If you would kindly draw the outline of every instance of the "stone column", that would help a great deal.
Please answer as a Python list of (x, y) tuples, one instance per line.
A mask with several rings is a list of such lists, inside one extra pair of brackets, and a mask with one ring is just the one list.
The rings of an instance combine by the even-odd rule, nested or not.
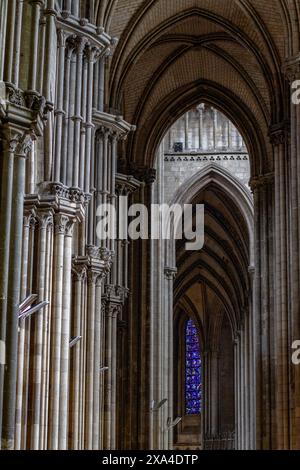
[(79, 167), (80, 163), (79, 159), (80, 155), (80, 139), (81, 133), (82, 111), (81, 107), (82, 93), (82, 83), (83, 61), (83, 52), (87, 42), (86, 38), (78, 37), (76, 40), (76, 84), (75, 95), (74, 116), (73, 120), (74, 124), (74, 143), (73, 168), (72, 187), (79, 187)]
[(199, 150), (203, 150), (203, 113), (204, 107), (205, 106), (201, 105), (197, 107), (197, 108), (199, 115), (198, 135), (199, 137), (198, 146)]
[[(299, 137), (300, 121), (300, 107), (291, 100), (290, 107), (290, 147), (285, 146), (286, 149), (284, 157), (282, 149), (279, 155), (280, 159), (278, 169), (280, 176), (280, 191), (281, 207), (284, 212), (288, 200), (288, 212), (289, 216), (284, 221), (284, 217), (281, 218), (281, 232), (282, 234), (286, 223), (287, 225), (288, 256), (282, 251), (282, 300), (285, 301), (286, 291), (285, 281), (286, 277), (284, 260), (287, 258), (286, 266), (287, 270), (287, 277), (290, 286), (289, 293), (289, 298), (290, 306), (287, 324), (289, 333), (287, 350), (291, 353), (291, 344), (300, 338), (299, 310), (300, 296), (300, 278), (299, 274), (300, 258), (299, 254), (300, 242), (300, 215), (299, 211), (300, 195), (300, 165), (299, 161), (300, 141)], [(300, 370), (299, 365), (292, 364), (290, 357), (283, 356), (284, 363), (288, 358), (289, 364), (289, 428), (290, 434), (289, 449), (298, 449), (300, 445)], [(284, 68), (285, 74), (290, 86), (290, 98), (295, 91), (293, 82), (300, 79), (300, 66), (299, 53), (296, 56), (288, 58)], [(286, 446), (287, 442), (287, 432), (286, 428), (287, 422), (285, 409), (285, 419), (283, 433), (286, 442), (280, 442)]]
[(12, 83), (13, 75), (13, 67), (14, 49), (15, 27), (16, 12), (17, 4), (17, 0), (10, 0), (8, 3), (7, 18), (8, 20), (7, 25), (5, 50), (4, 73), (4, 81)]
[(61, 323), (61, 341), (60, 366), (59, 415), (59, 450), (66, 450), (68, 442), (68, 405), (69, 383), (69, 355), (70, 349), (69, 344), (70, 340), (71, 308), (71, 279), (72, 257), (72, 237), (75, 220), (70, 217), (65, 228), (64, 248), (63, 267), (63, 281), (62, 300)]
[(87, 87), (86, 129), (85, 155), (85, 170), (84, 189), (86, 193), (91, 193), (91, 154), (92, 132), (94, 126), (92, 122), (92, 116), (93, 94), (94, 89), (93, 84), (93, 79), (94, 65), (95, 59), (99, 51), (89, 45), (87, 53), (88, 68)]
[[(56, 118), (55, 125), (56, 125), (55, 142), (55, 158), (54, 181), (57, 182), (63, 182), (61, 178), (61, 161), (63, 121), (63, 117), (65, 113), (63, 109), (64, 101), (64, 86), (65, 66), (66, 44), (66, 33), (62, 30), (58, 30), (58, 65), (57, 88), (57, 94), (55, 114)], [(69, 68), (66, 68), (66, 75), (70, 74), (69, 73)]]
[(213, 109), (213, 149), (216, 150), (217, 146), (217, 113), (216, 109)]
[[(32, 377), (33, 383), (31, 399), (31, 439), (30, 448), (37, 451), (39, 448), (40, 419), (41, 407), (41, 390), (42, 368), (43, 327), (43, 315), (44, 311), (42, 310), (35, 315), (32, 319), (34, 326), (34, 344), (32, 362)], [(37, 273), (37, 292), (39, 301), (49, 300), (45, 298), (46, 253), (47, 233), (48, 224), (52, 221), (52, 214), (48, 212), (45, 213), (40, 213), (38, 217), (39, 225), (39, 231), (38, 254), (37, 260), (38, 264)]]
[(50, 385), (50, 389), (49, 432), (49, 448), (56, 451), (59, 447), (60, 397), (61, 346), (62, 332), (62, 317), (63, 299), (64, 273), (64, 251), (65, 245), (64, 241), (66, 228), (69, 221), (69, 217), (63, 214), (57, 214), (54, 219), (55, 227), (54, 248), (53, 271), (53, 289), (52, 312), (52, 335), (51, 358)]
[(3, 400), (4, 405), (3, 409), (2, 434), (2, 449), (14, 449), (16, 393), (17, 369), (18, 329), (18, 317), (20, 297), (21, 263), (22, 249), (24, 192), (25, 188), (25, 157), (30, 149), (31, 145), (31, 138), (26, 136), (16, 150), (14, 161), (12, 202), (11, 211), (11, 232), (15, 235), (10, 239), (9, 256), (9, 266), (7, 296), (6, 337), (6, 365), (4, 377)]
[[(20, 450), (22, 445), (22, 427), (23, 395), (23, 391), (25, 375), (25, 336), (26, 334), (25, 321), (22, 321), (19, 327), (18, 361), (16, 408), (16, 419), (15, 442), (14, 450)], [(22, 260), (21, 285), (21, 294), (20, 296), (21, 300), (25, 300), (27, 293), (27, 285), (28, 263), (29, 252), (30, 234), (30, 225), (34, 219), (34, 212), (31, 210), (25, 212), (23, 223), (23, 237)]]
[[(9, 253), (11, 226), (11, 214), (12, 202), (13, 180), (14, 156), (18, 142), (18, 135), (14, 135), (8, 130), (6, 138), (2, 140), (2, 154), (3, 162), (1, 179), (0, 222), (1, 229), (0, 234), (0, 317), (1, 321), (0, 326), (0, 339), (5, 345), (6, 335), (7, 301), (8, 278), (9, 266)], [(5, 364), (0, 364), (0, 431), (2, 426), (3, 389)]]
[(94, 410), (93, 406), (94, 394), (94, 367), (95, 355), (94, 357), (95, 349), (95, 316), (96, 282), (99, 274), (90, 269), (88, 270), (88, 294), (87, 317), (87, 354), (86, 387), (86, 423), (85, 444), (85, 448), (90, 450), (93, 446), (93, 416)]
[(44, 72), (43, 91), (43, 95), (49, 103), (51, 100), (51, 82), (52, 70), (54, 66), (53, 55), (53, 43), (56, 33), (56, 26), (55, 22), (57, 13), (55, 7), (55, 0), (46, 0), (46, 7), (44, 11), (44, 15), (46, 20), (46, 30), (45, 53), (45, 63)]
[(20, 58), (21, 46), (21, 40), (23, 12), (23, 0), (18, 0), (16, 8), (16, 17), (14, 18), (15, 24), (14, 48), (13, 56), (13, 64), (12, 81), (18, 89), (19, 83)]
[[(168, 415), (173, 421), (174, 417), (173, 388), (174, 387), (173, 380), (173, 360), (174, 362), (173, 347), (174, 336), (173, 329), (174, 320), (173, 301), (173, 286), (175, 277), (177, 272), (177, 268), (173, 267), (166, 267), (164, 270), (166, 291), (165, 294), (167, 298), (166, 309), (165, 313), (166, 329), (166, 337), (162, 340), (167, 344), (166, 365), (166, 371), (168, 379), (167, 388), (167, 393), (168, 401), (167, 405), (168, 409)], [(168, 436), (167, 447), (170, 451), (173, 447), (173, 433), (174, 429), (172, 428), (168, 432)], [(166, 425), (166, 421), (164, 424)]]
[(184, 136), (185, 134), (185, 146), (184, 144), (185, 151), (189, 150), (189, 116), (188, 112), (187, 112), (184, 117), (185, 121), (184, 123), (185, 127)]
[(256, 342), (255, 349), (256, 371), (256, 399), (257, 447), (267, 449), (272, 447), (272, 424), (275, 418), (272, 409), (274, 402), (271, 392), (275, 377), (275, 371), (271, 366), (270, 362), (272, 358), (272, 347), (271, 340), (274, 336), (274, 315), (271, 315), (275, 308), (274, 299), (274, 285), (273, 283), (274, 263), (274, 173), (266, 173), (266, 174), (251, 178), (251, 186), (254, 196), (255, 238), (255, 256), (254, 301), (253, 312), (255, 324), (255, 334)]
[(30, 0), (31, 8), (31, 28), (30, 35), (31, 39), (30, 50), (30, 64), (29, 69), (28, 90), (33, 91), (37, 91), (37, 83), (38, 59), (39, 35), (39, 29), (40, 25), (39, 24), (41, 8), (44, 3), (44, 0)]
[[(70, 373), (71, 377), (70, 390), (70, 428), (71, 434), (70, 445), (73, 450), (80, 450), (80, 418), (79, 414), (81, 393), (80, 395), (80, 375), (83, 372), (81, 368), (80, 360), (82, 344), (82, 340), (72, 348), (71, 368)], [(72, 336), (75, 338), (84, 334), (82, 330), (82, 306), (83, 284), (86, 274), (86, 269), (85, 265), (73, 265), (74, 289), (74, 324), (72, 332)]]
[(112, 399), (112, 386), (114, 371), (112, 370), (113, 362), (112, 352), (113, 334), (113, 317), (115, 314), (115, 309), (113, 305), (108, 305), (106, 311), (106, 319), (105, 317), (106, 325), (105, 331), (106, 333), (106, 362), (108, 369), (106, 374), (105, 391), (104, 414), (105, 427), (104, 428), (104, 449), (108, 450), (112, 450), (112, 430), (113, 426)]
[(61, 151), (61, 155), (64, 155), (63, 161), (61, 162), (60, 167), (55, 171), (61, 171), (61, 176), (60, 180), (63, 184), (67, 185), (67, 157), (66, 159), (68, 148), (68, 131), (69, 127), (68, 120), (70, 119), (69, 110), (69, 88), (71, 68), (71, 60), (73, 53), (74, 44), (72, 41), (68, 40), (66, 44), (66, 52), (64, 72), (64, 76), (63, 95), (64, 95), (63, 102), (63, 110), (64, 108), (63, 120), (62, 127), (63, 125), (62, 136)]
[(6, 49), (6, 36), (7, 18), (8, 0), (3, 0), (0, 5), (0, 81), (3, 81), (4, 65), (4, 60)]
[(96, 282), (95, 305), (95, 332), (94, 355), (95, 359), (94, 364), (94, 388), (93, 411), (93, 441), (92, 446), (93, 450), (99, 449), (100, 429), (100, 392), (100, 377), (101, 373), (99, 368), (102, 367), (101, 358), (101, 345), (104, 341), (104, 335), (102, 329), (101, 299), (102, 289), (102, 276), (98, 276)]

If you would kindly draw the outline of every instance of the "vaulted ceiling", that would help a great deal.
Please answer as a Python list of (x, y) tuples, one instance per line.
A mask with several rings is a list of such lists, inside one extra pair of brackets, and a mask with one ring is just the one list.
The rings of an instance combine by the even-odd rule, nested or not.
[(229, 116), (242, 133), (252, 156), (252, 175), (272, 170), (272, 151), (268, 137), (270, 125), (278, 123), (285, 119), (284, 97), (287, 87), (282, 71), (285, 58), (294, 53), (299, 45), (299, 30), (296, 23), (299, 16), (299, 3), (295, 0), (275, 0), (270, 3), (263, 0), (119, 0), (108, 2), (105, 9), (102, 1), (109, 35), (118, 37), (119, 41), (111, 60), (109, 69), (110, 85), (107, 95), (108, 108), (119, 110), (126, 120), (138, 126), (136, 133), (129, 138), (126, 150), (126, 159), (140, 164), (153, 165), (158, 144), (168, 128), (179, 116), (201, 98), (217, 107)]

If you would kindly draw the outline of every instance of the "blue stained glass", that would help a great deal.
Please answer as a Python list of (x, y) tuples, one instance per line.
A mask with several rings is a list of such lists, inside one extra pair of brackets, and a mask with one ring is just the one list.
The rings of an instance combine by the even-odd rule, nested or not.
[(185, 337), (185, 402), (186, 414), (192, 415), (201, 413), (202, 403), (202, 365), (197, 330), (192, 320), (191, 319), (186, 322)]

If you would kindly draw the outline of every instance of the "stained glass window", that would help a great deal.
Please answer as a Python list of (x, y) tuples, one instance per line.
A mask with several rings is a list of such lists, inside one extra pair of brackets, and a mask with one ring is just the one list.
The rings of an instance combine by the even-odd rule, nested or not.
[(186, 322), (185, 337), (185, 404), (186, 414), (190, 415), (199, 414), (202, 408), (202, 379), (201, 358), (199, 342), (197, 330), (192, 320), (190, 319)]

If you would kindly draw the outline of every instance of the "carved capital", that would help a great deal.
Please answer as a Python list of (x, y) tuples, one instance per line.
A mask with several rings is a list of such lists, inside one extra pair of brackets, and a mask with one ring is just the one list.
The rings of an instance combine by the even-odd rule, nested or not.
[(142, 181), (147, 184), (152, 184), (156, 179), (156, 169), (137, 165), (136, 164), (132, 164), (130, 168), (130, 172), (132, 173), (134, 177), (141, 181)]
[(74, 261), (72, 268), (72, 273), (74, 280), (80, 282), (86, 279), (87, 274), (87, 270), (86, 266), (82, 264), (78, 264), (75, 262)]
[(23, 223), (24, 227), (29, 227), (33, 225), (33, 226), (35, 225), (37, 220), (36, 221), (35, 211), (32, 209), (28, 210), (24, 210)]
[(276, 146), (281, 145), (287, 142), (288, 142), (289, 136), (288, 128), (287, 123), (279, 123), (281, 124), (274, 125), (270, 127), (269, 132), (270, 141), (273, 146)]
[(52, 211), (39, 211), (37, 215), (37, 220), (39, 225), (39, 229), (42, 230), (46, 230), (49, 225), (53, 224), (53, 215)]
[(106, 312), (108, 317), (117, 318), (117, 316), (121, 314), (122, 310), (122, 306), (118, 303), (111, 302), (107, 302), (106, 308)]
[(63, 29), (58, 29), (57, 32), (57, 37), (58, 47), (61, 48), (65, 48), (66, 46), (67, 41), (67, 37), (68, 37), (66, 33)]
[(57, 234), (61, 234), (65, 235), (67, 227), (67, 226), (70, 222), (70, 221), (69, 217), (63, 214), (56, 214), (54, 217), (54, 221), (55, 233)]
[(284, 65), (283, 68), (283, 72), (290, 83), (296, 80), (300, 79), (300, 54), (299, 53), (298, 55), (291, 57), (286, 60)]
[(87, 281), (89, 285), (96, 285), (97, 280), (99, 276), (99, 273), (94, 271), (90, 269), (88, 269), (87, 274)]
[(175, 267), (165, 267), (164, 270), (164, 274), (166, 279), (170, 281), (174, 280), (176, 276), (177, 272), (177, 268)]
[(256, 189), (257, 190), (265, 188), (270, 185), (274, 184), (274, 173), (272, 172), (270, 173), (269, 173), (252, 177), (249, 183), (250, 187), (253, 193)]

